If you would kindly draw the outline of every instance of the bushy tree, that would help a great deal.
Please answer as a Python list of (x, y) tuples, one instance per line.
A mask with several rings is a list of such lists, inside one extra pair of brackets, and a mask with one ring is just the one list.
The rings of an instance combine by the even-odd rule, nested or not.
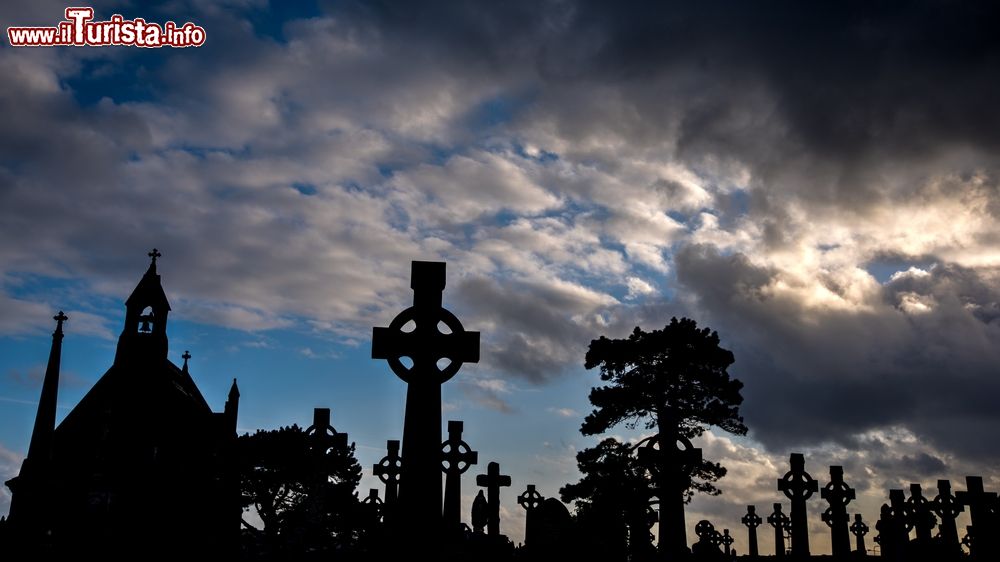
[[(241, 485), (244, 508), (254, 507), (264, 525), (260, 533), (250, 531), (258, 540), (257, 547), (266, 555), (316, 553), (355, 548), (366, 519), (355, 491), (361, 477), (361, 468), (354, 455), (355, 446), (334, 443), (318, 448), (302, 429), (294, 425), (269, 431), (259, 430), (254, 434), (246, 434), (238, 438), (237, 447), (240, 461)], [(247, 530), (254, 528), (244, 521)]]
[(656, 494), (647, 467), (639, 463), (634, 453), (634, 446), (620, 442), (613, 438), (606, 438), (595, 447), (580, 451), (577, 455), (578, 466), (584, 476), (578, 483), (565, 485), (560, 491), (562, 502), (575, 502), (577, 523), (583, 531), (580, 535), (587, 543), (587, 551), (596, 558), (619, 560), (627, 558), (634, 560), (647, 558), (650, 553), (652, 536), (649, 531), (652, 517), (656, 517), (650, 507), (650, 497)]

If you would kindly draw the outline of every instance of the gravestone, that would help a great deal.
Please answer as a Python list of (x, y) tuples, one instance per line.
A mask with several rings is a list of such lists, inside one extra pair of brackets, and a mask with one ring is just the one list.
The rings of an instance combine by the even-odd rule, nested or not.
[(799, 558), (809, 557), (809, 538), (806, 502), (818, 489), (818, 484), (804, 469), (804, 456), (799, 453), (792, 453), (790, 457), (791, 470), (778, 480), (778, 490), (783, 492), (791, 501), (791, 511), (790, 515), (791, 523), (792, 556)]
[(901, 560), (905, 558), (908, 544), (909, 524), (907, 520), (906, 513), (904, 493), (902, 489), (892, 489), (889, 493), (890, 501), (889, 505), (883, 504), (880, 516), (880, 520), (876, 527), (879, 532), (879, 541), (882, 551), (882, 556), (892, 560)]
[(997, 493), (985, 492), (982, 477), (966, 476), (966, 491), (956, 493), (957, 500), (963, 505), (968, 507), (971, 519), (969, 530), (973, 543), (971, 553), (977, 560), (996, 560), (997, 554), (995, 547), (996, 539), (993, 532), (995, 514), (993, 513), (997, 500)]
[[(403, 462), (398, 501), (398, 509), (407, 526), (405, 533), (422, 548), (430, 548), (439, 536), (442, 513), (442, 492), (440, 460), (441, 444), (441, 385), (455, 375), (464, 363), (479, 361), (479, 333), (466, 331), (456, 316), (442, 306), (446, 267), (445, 263), (413, 261), (410, 285), (414, 292), (414, 304), (397, 315), (387, 327), (373, 328), (372, 359), (385, 359), (393, 373), (407, 384), (407, 389), (402, 446)], [(412, 331), (404, 330), (412, 324)]]
[(370, 516), (376, 521), (380, 520), (381, 516), (383, 501), (380, 497), (377, 489), (370, 489), (369, 494), (362, 502), (369, 511)]
[(309, 445), (310, 451), (316, 454), (326, 454), (331, 448), (338, 447), (343, 448), (347, 446), (348, 436), (346, 433), (338, 433), (331, 424), (331, 412), (329, 408), (315, 408), (312, 425), (307, 428), (305, 432)]
[(477, 475), (477, 484), (478, 486), (487, 488), (487, 500), (488, 504), (487, 523), (487, 534), (492, 537), (496, 537), (500, 535), (499, 529), (500, 511), (500, 487), (511, 487), (511, 480), (510, 476), (500, 474), (500, 467), (498, 463), (494, 462), (489, 462), (488, 467), (487, 474)]
[(959, 540), (956, 522), (958, 515), (964, 511), (964, 507), (952, 493), (949, 480), (938, 480), (938, 494), (932, 502), (931, 508), (940, 519), (939, 530), (939, 540), (942, 548), (942, 552), (946, 555), (959, 555), (962, 551)]
[(667, 559), (683, 556), (688, 553), (684, 509), (685, 501), (684, 494), (690, 478), (690, 472), (702, 462), (702, 449), (693, 447), (689, 440), (679, 434), (677, 421), (663, 418), (660, 427), (660, 433), (645, 446), (638, 450), (639, 460), (656, 474), (656, 494), (659, 499), (659, 518), (660, 554)]
[(923, 496), (920, 484), (911, 483), (910, 489), (911, 493), (906, 502), (906, 514), (910, 524), (916, 531), (917, 545), (925, 552), (933, 546), (932, 531), (937, 522), (932, 510), (932, 503)]
[(328, 454), (331, 449), (338, 448), (342, 450), (347, 448), (348, 437), (347, 433), (338, 433), (330, 422), (331, 417), (329, 408), (315, 408), (312, 425), (307, 428), (305, 433), (310, 455), (310, 460), (314, 473), (315, 485), (324, 485), (327, 481), (327, 476), (325, 468), (328, 458)]
[(861, 514), (855, 514), (854, 521), (850, 527), (850, 531), (856, 538), (856, 552), (858, 556), (867, 556), (867, 551), (864, 537), (869, 531), (869, 527), (863, 522)]
[(534, 543), (534, 537), (538, 531), (535, 529), (534, 512), (541, 505), (545, 498), (538, 492), (534, 484), (529, 484), (526, 490), (517, 499), (517, 503), (526, 510), (525, 527), (525, 535), (524, 542), (526, 547), (531, 547)]
[(382, 514), (383, 522), (391, 524), (395, 513), (398, 494), (398, 487), (402, 469), (402, 460), (399, 454), (400, 444), (399, 440), (386, 440), (387, 454), (378, 463), (373, 466), (373, 474), (379, 478), (385, 485), (385, 496)]
[(749, 556), (754, 557), (759, 556), (757, 536), (757, 529), (763, 522), (760, 516), (756, 515), (756, 510), (754, 505), (747, 505), (747, 514), (742, 517), (741, 521), (748, 529)]
[(786, 553), (785, 540), (785, 532), (791, 527), (790, 519), (782, 511), (782, 505), (779, 503), (773, 503), (773, 513), (767, 517), (767, 521), (774, 529), (775, 557), (784, 557)]
[(456, 530), (461, 524), (461, 475), (478, 462), (478, 452), (472, 451), (467, 443), (462, 440), (463, 422), (451, 420), (448, 424), (449, 439), (442, 444), (442, 469), (446, 475), (444, 503), (444, 521), (447, 528)]
[(822, 521), (830, 527), (832, 550), (834, 557), (847, 557), (850, 553), (849, 517), (847, 513), (847, 506), (855, 497), (855, 490), (845, 483), (843, 477), (843, 468), (839, 466), (830, 466), (830, 481), (820, 492), (823, 499), (827, 500), (829, 506), (821, 516)]
[(721, 539), (721, 543), (724, 548), (724, 552), (725, 556), (729, 557), (731, 553), (731, 547), (734, 542), (733, 538), (730, 534), (729, 529), (724, 529)]
[(719, 547), (721, 535), (717, 531), (712, 523), (706, 520), (700, 520), (695, 527), (695, 534), (699, 539), (692, 548), (692, 552), (696, 558), (705, 559), (718, 559), (721, 553)]
[(568, 509), (562, 502), (555, 498), (547, 498), (533, 510), (532, 518), (534, 531), (532, 536), (531, 551), (536, 555), (536, 559), (560, 559), (566, 557), (568, 548), (571, 552), (574, 546), (573, 527), (573, 521)]

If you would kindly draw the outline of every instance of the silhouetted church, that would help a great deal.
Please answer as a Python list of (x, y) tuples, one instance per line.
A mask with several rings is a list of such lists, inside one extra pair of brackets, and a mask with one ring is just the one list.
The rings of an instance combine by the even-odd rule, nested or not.
[(168, 360), (167, 320), (170, 308), (155, 267), (158, 252), (154, 249), (150, 266), (126, 302), (125, 326), (119, 339), (114, 363), (64, 420), (55, 428), (56, 403), (64, 314), (59, 314), (28, 454), (19, 475), (6, 483), (13, 493), (10, 514), (3, 531), (8, 547), (17, 542), (23, 555), (100, 553), (128, 555), (137, 559), (187, 554), (235, 553), (238, 546), (241, 516), (239, 483), (234, 457), (239, 393), (234, 379), (223, 413), (213, 413), (188, 372), (187, 352), (181, 369)]

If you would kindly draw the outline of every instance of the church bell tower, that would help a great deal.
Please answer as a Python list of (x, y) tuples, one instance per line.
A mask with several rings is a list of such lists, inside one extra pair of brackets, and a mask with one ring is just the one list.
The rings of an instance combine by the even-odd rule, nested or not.
[(152, 259), (148, 269), (126, 302), (126, 313), (124, 327), (119, 339), (115, 360), (115, 364), (125, 364), (138, 361), (167, 359), (168, 343), (166, 332), (167, 319), (170, 307), (161, 284), (160, 277), (157, 273), (157, 260), (162, 254), (155, 248), (147, 255)]

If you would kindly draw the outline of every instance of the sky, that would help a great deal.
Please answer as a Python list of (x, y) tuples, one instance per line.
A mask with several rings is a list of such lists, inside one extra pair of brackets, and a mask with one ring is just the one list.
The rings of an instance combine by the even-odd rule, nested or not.
[[(184, 48), (90, 47), (0, 48), (0, 480), (15, 476), (26, 451), (57, 310), (68, 313), (59, 399), (62, 418), (111, 364), (127, 297), (147, 267), (150, 248), (163, 252), (157, 266), (172, 308), (168, 329), (171, 361), (189, 349), (191, 373), (211, 406), (220, 412), (233, 377), (241, 386), (240, 431), (310, 423), (313, 407), (331, 407), (333, 426), (349, 435), (366, 470), (360, 493), (376, 485), (369, 468), (401, 434), (405, 386), (383, 362), (370, 359), (370, 333), (411, 303), (410, 261), (447, 261), (445, 305), (482, 338), (482, 357), (443, 386), (444, 418), (465, 420), (466, 439), (482, 460), (465, 479), (466, 512), (475, 493), (472, 477), (495, 459), (514, 482), (503, 494), (502, 530), (519, 542), (524, 518), (514, 499), (531, 482), (548, 498), (577, 477), (575, 453), (600, 439), (578, 433), (599, 375), (582, 367), (590, 339), (664, 327), (672, 316), (688, 316), (713, 329), (737, 358), (729, 373), (744, 382), (746, 438), (711, 431), (694, 443), (730, 470), (719, 497), (697, 497), (687, 508), (688, 527), (704, 518), (732, 531), (739, 551), (747, 550), (740, 518), (749, 502), (768, 514), (790, 452), (805, 452), (807, 469), (824, 485), (830, 464), (841, 464), (859, 499), (848, 508), (873, 523), (889, 489), (920, 482), (931, 496), (939, 477), (963, 491), (965, 475), (983, 475), (988, 489), (1000, 490), (1000, 142), (998, 6), (974, 2), (596, 2), (561, 0), (493, 2), (94, 2), (96, 17), (192, 22), (206, 29), (204, 46)], [(56, 25), (66, 4), (37, 0), (0, 3), (2, 26)], [(813, 552), (830, 552), (819, 497), (810, 502)], [(0, 515), (9, 508), (9, 490), (1, 490)], [(620, 427), (623, 440), (642, 436)], [(772, 549), (767, 528), (760, 549)]]

